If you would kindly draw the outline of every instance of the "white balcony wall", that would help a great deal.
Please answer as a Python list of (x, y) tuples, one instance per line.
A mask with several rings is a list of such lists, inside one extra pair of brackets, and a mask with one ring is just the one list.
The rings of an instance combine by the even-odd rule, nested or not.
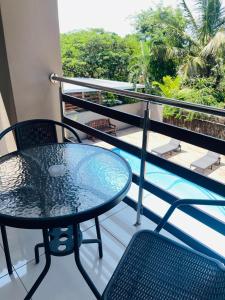
[[(1, 54), (2, 65), (8, 65), (0, 71), (5, 73), (0, 75), (6, 79), (8, 84), (0, 84), (2, 95), (6, 108), (9, 113), (9, 120), (18, 121), (34, 118), (43, 118), (60, 119), (59, 98), (58, 86), (51, 84), (48, 78), (51, 72), (62, 74), (60, 53), (59, 32), (58, 17), (57, 0), (21, 0), (17, 1), (13, 0), (0, 0), (1, 20), (3, 31), (0, 30), (1, 40), (4, 39), (4, 43), (5, 53)], [(11, 118), (11, 113), (8, 107), (14, 107), (14, 118)], [(9, 87), (11, 88), (13, 97), (7, 97)], [(8, 74), (5, 70), (8, 69)]]
[[(73, 120), (81, 123), (84, 124), (88, 123), (90, 121), (103, 118), (107, 118), (106, 116), (95, 113), (91, 111), (84, 111), (82, 112), (73, 112), (67, 113), (67, 117), (72, 119)], [(114, 106), (113, 109), (131, 114), (137, 115), (139, 116), (143, 116), (144, 107), (144, 103), (143, 102), (139, 102), (137, 103)], [(117, 130), (119, 130), (127, 128), (132, 126), (126, 123), (123, 123), (127, 121), (125, 119), (124, 122), (116, 121), (118, 120), (111, 119), (112, 124), (114, 124), (117, 126)], [(84, 139), (88, 136), (84, 133), (79, 131), (76, 132), (78, 132), (81, 139)]]

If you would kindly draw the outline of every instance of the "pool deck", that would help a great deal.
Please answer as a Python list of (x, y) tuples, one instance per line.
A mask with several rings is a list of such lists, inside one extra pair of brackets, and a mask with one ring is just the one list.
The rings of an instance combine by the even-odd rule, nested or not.
[[(194, 161), (200, 158), (205, 154), (206, 154), (207, 150), (181, 141), (181, 148), (182, 148), (181, 152), (175, 152), (171, 155), (167, 155), (166, 157), (168, 160), (185, 167), (190, 169), (190, 164)], [(118, 131), (117, 135), (119, 139), (139, 147), (141, 147), (142, 141), (142, 130), (134, 127), (131, 127), (126, 129)], [(214, 165), (212, 170), (208, 169), (203, 172), (198, 169), (193, 169), (193, 170), (211, 178), (221, 182), (225, 184), (225, 156), (221, 156), (221, 164), (218, 166)], [(156, 133), (150, 131), (148, 139), (148, 150), (150, 151), (154, 148), (162, 145), (167, 143), (170, 139), (169, 137)], [(107, 148), (112, 148), (113, 146), (102, 141), (96, 140), (95, 142), (87, 139), (82, 142), (86, 143), (93, 144)]]

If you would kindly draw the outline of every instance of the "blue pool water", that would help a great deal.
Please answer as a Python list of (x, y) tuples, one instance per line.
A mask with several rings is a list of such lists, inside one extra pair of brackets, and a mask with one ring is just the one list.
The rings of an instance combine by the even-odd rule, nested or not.
[[(169, 192), (175, 196), (181, 199), (205, 199), (211, 200), (216, 199), (220, 200), (225, 199), (219, 195), (194, 183), (165, 170), (155, 165), (150, 163), (146, 163), (146, 173), (145, 177), (148, 181), (165, 190)], [(133, 173), (140, 174), (140, 159), (124, 151), (114, 147), (113, 152), (114, 152), (120, 155), (127, 160), (130, 165), (132, 169)]]

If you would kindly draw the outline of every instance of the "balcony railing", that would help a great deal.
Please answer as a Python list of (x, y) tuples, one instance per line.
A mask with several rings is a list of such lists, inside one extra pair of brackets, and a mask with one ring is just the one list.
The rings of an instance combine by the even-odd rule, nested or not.
[[(225, 110), (166, 98), (135, 92), (121, 90), (83, 82), (51, 74), (51, 81), (66, 82), (72, 84), (95, 89), (102, 91), (110, 92), (117, 95), (121, 95), (145, 102), (145, 112), (143, 117), (122, 112), (82, 99), (63, 94), (60, 86), (62, 121), (68, 125), (87, 134), (95, 137), (101, 140), (132, 154), (141, 159), (140, 175), (133, 174), (133, 182), (139, 186), (139, 190), (138, 203), (129, 197), (124, 198), (124, 202), (134, 208), (137, 212), (137, 225), (140, 221), (140, 215), (142, 214), (158, 224), (161, 219), (157, 214), (142, 205), (142, 201), (143, 189), (155, 195), (170, 204), (179, 199), (167, 191), (157, 186), (145, 179), (145, 163), (150, 162), (157, 166), (162, 168), (211, 191), (225, 198), (225, 185), (198, 173), (152, 154), (147, 151), (147, 132), (151, 131), (165, 135), (221, 154), (225, 156), (225, 141), (220, 139), (191, 131), (161, 122), (156, 121), (149, 118), (149, 103), (164, 104), (197, 112), (209, 114), (222, 117), (225, 117)], [(142, 149), (110, 135), (76, 121), (72, 120), (65, 115), (63, 109), (63, 103), (68, 103), (93, 112), (103, 115), (139, 128), (143, 129)], [(224, 234), (225, 230), (225, 223), (218, 219), (194, 206), (181, 207), (180, 210), (216, 231), (220, 233)], [(225, 263), (225, 257), (222, 257), (211, 249), (201, 243), (191, 236), (172, 224), (168, 224), (165, 229), (172, 234), (191, 247), (213, 257), (220, 259)]]

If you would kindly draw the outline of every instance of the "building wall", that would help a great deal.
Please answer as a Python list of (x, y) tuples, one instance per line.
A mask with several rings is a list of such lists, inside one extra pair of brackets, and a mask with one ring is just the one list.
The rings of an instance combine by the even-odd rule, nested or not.
[[(90, 111), (86, 111), (82, 112), (78, 112), (80, 113), (75, 112), (71, 113), (67, 113), (67, 117), (71, 118), (71, 119), (81, 123), (84, 124), (88, 123), (88, 122), (96, 119), (107, 118), (107, 117), (101, 115)], [(144, 103), (142, 102), (137, 102), (139, 103), (121, 105), (117, 106), (114, 106), (113, 109), (120, 111), (121, 111), (136, 115), (143, 116), (144, 107)], [(112, 119), (111, 122), (116, 125), (118, 130), (127, 128), (131, 126), (131, 125)], [(85, 133), (78, 131), (79, 135), (82, 138), (80, 139), (84, 139), (88, 136)]]
[[(3, 137), (0, 141), (0, 156), (1, 156), (9, 152), (16, 150), (15, 141), (13, 136), (12, 133), (9, 133)], [(6, 128), (10, 126), (9, 120), (7, 115), (3, 101), (0, 92), (0, 132), (4, 130)]]
[(160, 122), (163, 122), (163, 105), (152, 103), (150, 103), (150, 119)]
[(16, 112), (15, 108), (13, 95), (11, 83), (9, 70), (8, 61), (5, 43), (5, 38), (3, 28), (1, 12), (1, 5), (0, 8), (0, 91), (4, 100), (4, 104), (10, 118), (10, 122), (12, 123), (16, 122)]
[[(4, 64), (8, 64), (3, 70), (2, 76), (6, 77), (9, 84), (2, 84), (1, 88), (6, 108), (10, 119), (15, 121), (15, 117), (19, 121), (32, 118), (45, 118), (60, 119), (59, 96), (58, 85), (51, 84), (49, 80), (49, 74), (53, 72), (61, 75), (62, 71), (60, 53), (59, 32), (58, 17), (57, 0), (0, 0), (1, 6), (1, 15), (3, 31), (1, 34), (0, 40), (4, 35), (4, 45), (5, 49)], [(13, 113), (10, 108), (15, 107), (15, 114), (13, 118)], [(11, 87), (13, 97), (9, 97)]]

